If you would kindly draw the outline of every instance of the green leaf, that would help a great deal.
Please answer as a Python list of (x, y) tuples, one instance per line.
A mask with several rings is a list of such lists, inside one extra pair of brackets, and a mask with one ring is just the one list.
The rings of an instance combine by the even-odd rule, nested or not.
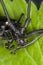
[[(43, 35), (41, 38), (32, 45), (27, 47), (28, 48), (23, 48), (17, 51), (18, 52), (14, 55), (9, 53), (9, 50), (6, 49), (5, 46), (0, 48), (0, 65), (43, 65)], [(22, 25), (24, 23), (27, 17), (27, 2), (26, 4), (25, 0), (13, 0), (13, 2), (12, 2), (9, 0), (4, 0), (6, 7), (10, 17), (13, 19), (14, 19), (18, 20), (22, 12), (23, 13), (25, 14), (23, 21)], [(37, 29), (43, 28), (43, 3), (41, 4), (39, 12), (37, 9), (34, 3), (32, 1), (31, 3), (31, 21), (29, 25), (28, 26), (27, 31), (31, 31)], [(4, 12), (0, 3), (0, 16), (5, 16)], [(4, 43), (7, 41), (2, 41), (4, 45)], [(0, 43), (1, 43), (1, 42), (0, 41)]]

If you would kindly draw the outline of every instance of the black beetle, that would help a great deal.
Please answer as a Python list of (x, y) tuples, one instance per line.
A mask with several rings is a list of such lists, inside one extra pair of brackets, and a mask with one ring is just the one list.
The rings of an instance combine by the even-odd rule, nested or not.
[[(10, 53), (15, 53), (15, 51), (21, 48), (24, 48), (32, 44), (41, 37), (39, 36), (42, 36), (43, 30), (43, 29), (33, 31), (28, 33), (24, 33), (29, 24), (31, 19), (30, 18), (30, 8), (31, 0), (26, 0), (27, 4), (28, 2), (28, 7), (27, 11), (28, 13), (27, 18), (23, 27), (20, 27), (20, 25), (24, 16), (24, 12), (22, 15), (21, 13), (21, 16), (18, 22), (17, 23), (16, 20), (15, 20), (10, 19), (10, 18), (7, 11), (6, 7), (3, 0), (0, 0), (1, 3), (6, 16), (7, 17), (0, 17), (0, 37), (1, 35), (3, 39), (7, 39), (8, 41), (9, 42), (5, 44), (5, 47), (8, 49), (13, 49), (11, 48), (15, 49)], [(33, 40), (29, 43), (26, 41), (26, 37), (27, 38), (36, 34), (39, 34), (37, 33), (41, 34), (38, 36)], [(10, 48), (11, 43), (15, 40), (18, 44), (19, 45), (15, 48), (13, 44)], [(35, 3), (37, 6), (36, 0)], [(14, 20), (15, 22), (13, 23)], [(11, 0), (11, 1), (12, 1), (13, 0)], [(34, 1), (35, 0), (33, 0), (33, 1)], [(42, 0), (40, 0), (40, 1), (41, 1)], [(39, 10), (39, 7), (38, 8)], [(4, 23), (3, 24), (3, 22), (4, 22)], [(28, 43), (28, 44), (27, 45), (27, 43)]]

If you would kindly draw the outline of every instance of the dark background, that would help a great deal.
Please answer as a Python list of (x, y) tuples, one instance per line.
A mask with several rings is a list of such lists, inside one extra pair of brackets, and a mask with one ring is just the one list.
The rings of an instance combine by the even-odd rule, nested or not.
[(36, 5), (39, 10), (40, 6), (40, 5), (43, 0), (32, 0)]

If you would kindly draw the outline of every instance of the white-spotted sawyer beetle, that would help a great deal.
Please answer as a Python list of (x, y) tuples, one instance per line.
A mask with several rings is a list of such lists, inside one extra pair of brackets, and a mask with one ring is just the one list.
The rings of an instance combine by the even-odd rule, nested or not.
[[(0, 0), (1, 3), (4, 11), (6, 15), (6, 17), (0, 17), (0, 37), (1, 35), (3, 39), (7, 39), (8, 41), (9, 42), (5, 44), (5, 47), (8, 49), (12, 50), (12, 49), (14, 50), (10, 53), (15, 53), (15, 51), (21, 48), (24, 48), (32, 44), (40, 38), (43, 34), (43, 29), (33, 31), (28, 33), (24, 33), (30, 22), (30, 7), (31, 1), (30, 0), (26, 0), (27, 4), (28, 2), (28, 7), (27, 11), (28, 13), (27, 18), (23, 27), (20, 27), (20, 25), (24, 16), (24, 12), (22, 15), (21, 13), (21, 16), (18, 22), (15, 21), (17, 20), (11, 20), (9, 16), (5, 5), (3, 0)], [(38, 36), (33, 40), (31, 42), (27, 42), (26, 40), (27, 38), (36, 34), (40, 33), (39, 34), (41, 35)], [(10, 46), (14, 40), (18, 43), (18, 46), (15, 48), (13, 44), (10, 48)], [(11, 0), (11, 1), (12, 1), (13, 0)]]

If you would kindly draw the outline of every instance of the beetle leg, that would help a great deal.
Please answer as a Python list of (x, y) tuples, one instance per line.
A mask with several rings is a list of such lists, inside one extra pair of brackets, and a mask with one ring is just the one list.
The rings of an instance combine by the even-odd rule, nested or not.
[(26, 44), (22, 47), (24, 48), (31, 45), (37, 41), (42, 35), (43, 37), (43, 33), (41, 34), (35, 38), (35, 39), (28, 43), (27, 41), (28, 44)]
[(15, 47), (15, 45), (12, 45), (9, 49), (9, 50), (13, 50)]
[(8, 38), (7, 37), (8, 41), (5, 45), (6, 48), (9, 48), (10, 44), (13, 42), (13, 38), (12, 33), (10, 30), (6, 30), (5, 33)]
[(9, 42), (5, 44), (5, 46), (8, 50), (10, 45), (13, 41), (12, 39), (11, 39), (7, 41)]
[(16, 47), (18, 48), (14, 48), (13, 52), (12, 50), (11, 53), (11, 54), (15, 54), (17, 50), (21, 49), (21, 46)]
[(21, 30), (21, 34), (23, 34), (23, 33), (28, 26), (30, 22), (30, 5), (31, 1), (30, 0), (26, 0), (26, 1), (28, 4), (27, 13), (28, 11), (27, 16), (27, 18), (25, 23), (22, 29)]
[(32, 36), (36, 34), (40, 34), (43, 33), (43, 29), (39, 29), (41, 30), (36, 30), (25, 34), (21, 36), (23, 36), (23, 38), (29, 38), (27, 37)]
[(37, 41), (42, 35), (43, 37), (43, 33), (38, 36), (33, 40), (27, 44), (22, 47), (24, 48), (31, 45)]
[(24, 17), (24, 13), (23, 15), (22, 13), (17, 23), (19, 23), (17, 24), (21, 23)]
[(23, 33), (28, 26), (29, 22), (30, 24), (30, 19), (28, 17), (22, 29), (21, 30), (21, 34), (23, 34)]
[[(38, 36), (33, 40), (30, 42), (29, 43), (28, 42), (24, 45), (23, 46), (20, 46), (20, 45), (11, 52), (12, 54), (15, 54), (17, 50), (21, 49), (21, 48), (24, 48), (31, 45), (34, 43), (43, 35), (43, 33)], [(28, 43), (28, 44), (27, 44)]]

